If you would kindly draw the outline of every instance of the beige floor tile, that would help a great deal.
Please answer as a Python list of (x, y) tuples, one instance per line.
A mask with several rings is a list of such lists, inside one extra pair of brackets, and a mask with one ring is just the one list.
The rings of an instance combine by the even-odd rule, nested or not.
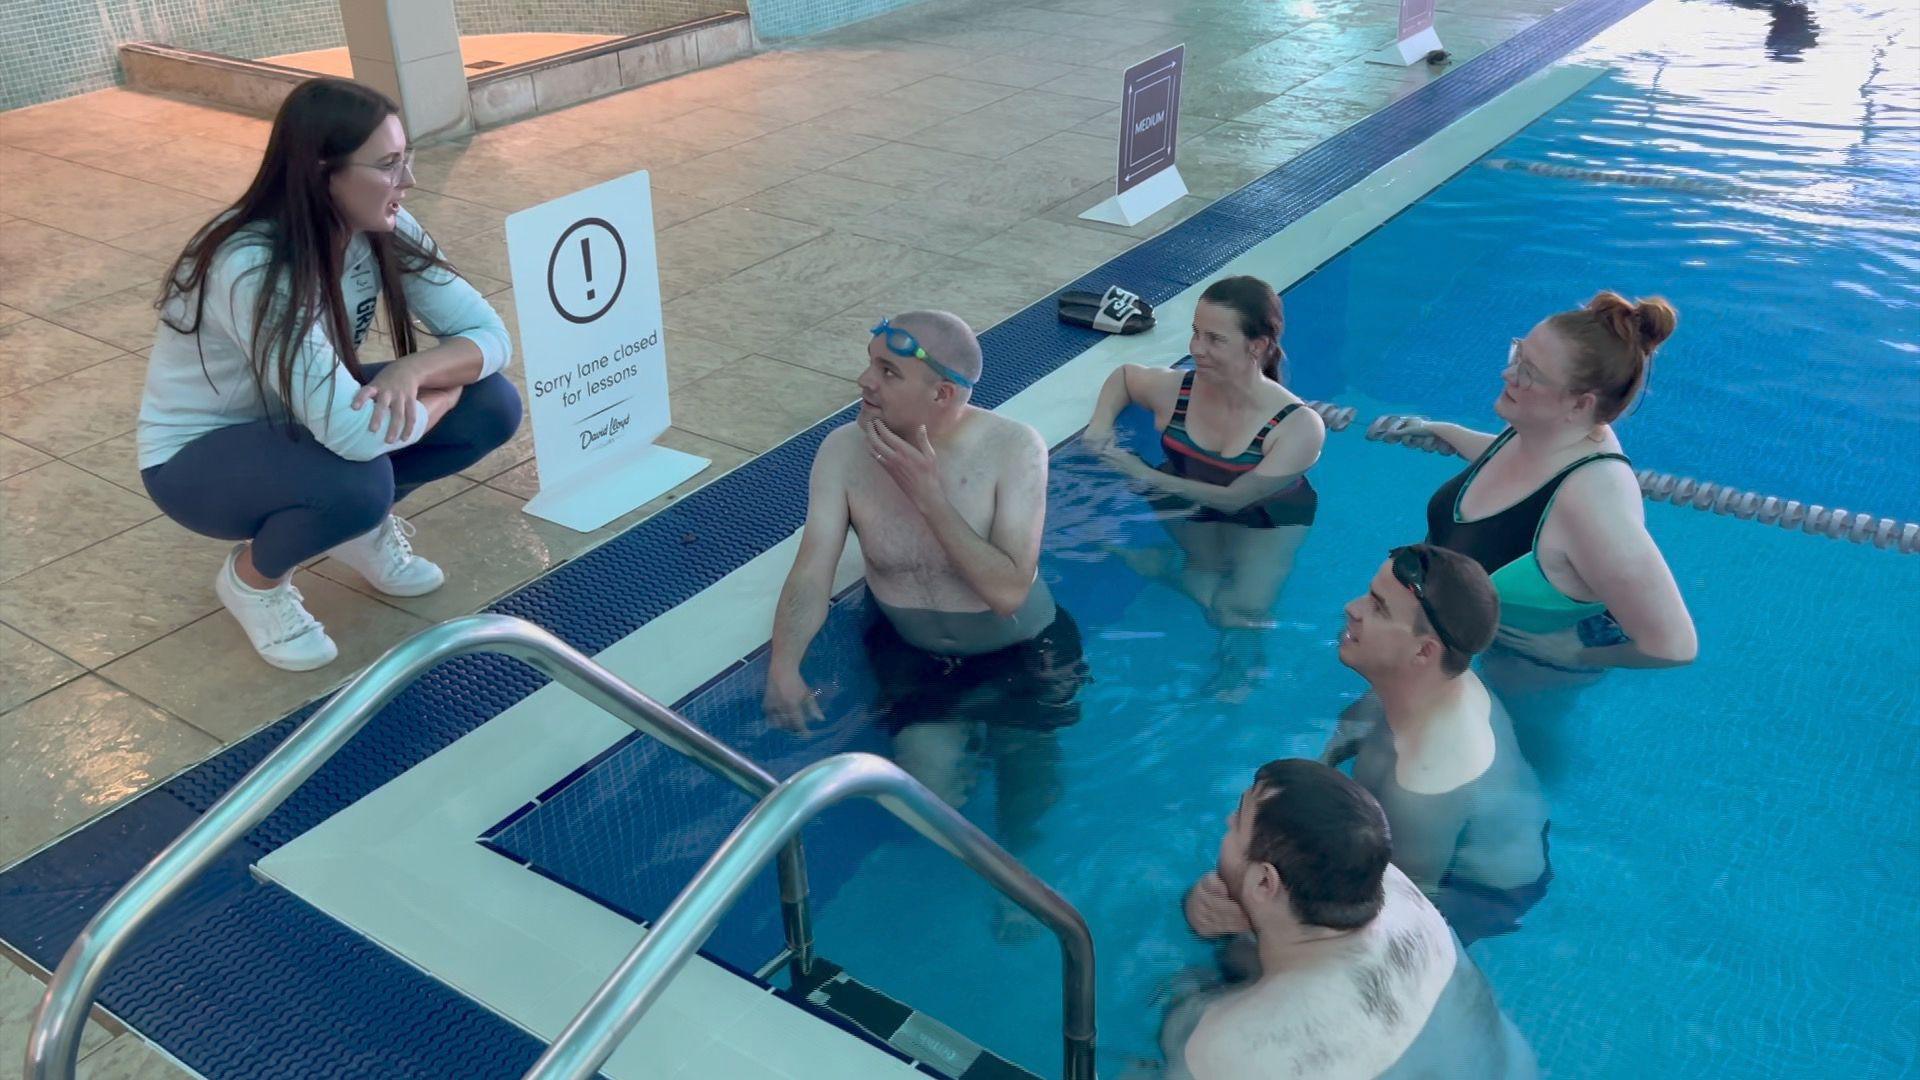
[(94, 365), (123, 354), (127, 349), (48, 321), (31, 318), (0, 329), (0, 396), (11, 394)]
[(931, 148), (918, 148), (908, 151), (895, 146), (883, 146), (837, 164), (827, 169), (828, 173), (914, 192), (927, 192), (957, 177), (964, 177), (980, 169), (978, 157)]
[(699, 196), (724, 204), (739, 201), (762, 191), (805, 175), (812, 170), (793, 164), (767, 164), (735, 146), (656, 171), (651, 175), (655, 188)]
[(177, 1065), (158, 1049), (132, 1032), (119, 1036), (105, 1046), (81, 1060), (76, 1071), (76, 1080), (195, 1080), (195, 1074)]
[(13, 476), (52, 461), (53, 457), (16, 441), (0, 435), (0, 479)]
[(675, 425), (685, 431), (762, 453), (858, 398), (858, 388), (850, 381), (762, 356), (749, 356), (694, 384), (675, 404)]
[(0, 143), (8, 147), (54, 155), (117, 153), (129, 155), (173, 136), (174, 132), (163, 126), (115, 115), (89, 101), (68, 99), (37, 106), (0, 113)]
[[(29, 313), (13, 308), (0, 305), (0, 327), (8, 326), (31, 317)], [(9, 216), (0, 216), (0, 225), (14, 219)]]
[(146, 359), (130, 354), (61, 376), (0, 398), (0, 433), (55, 455), (66, 455), (134, 429), (145, 377)]
[(71, 330), (119, 347), (121, 351), (134, 352), (149, 348), (154, 344), (160, 316), (154, 304), (162, 283), (155, 281), (62, 309), (51, 315), (50, 320)]
[(825, 226), (847, 227), (875, 212), (900, 202), (907, 194), (898, 189), (829, 174), (813, 173), (760, 192), (742, 201), (739, 205), (790, 220)]
[(819, 170), (884, 145), (881, 139), (839, 131), (811, 122), (802, 122), (740, 143), (727, 151), (754, 167), (790, 167), (810, 171)]
[(777, 360), (852, 382), (869, 366), (867, 351), (871, 329), (881, 317), (911, 308), (884, 307), (877, 302), (870, 305), (864, 303), (807, 328), (789, 335), (767, 349), (764, 355)]
[[(483, 484), (411, 518), (418, 531), (412, 542), (416, 551), (443, 567), (448, 581), (436, 592), (417, 598), (381, 597), (382, 602), (434, 623), (473, 612), (577, 553), (587, 542), (581, 534), (521, 512), (522, 501)], [(329, 559), (314, 570), (370, 597), (375, 592), (352, 571)]]
[(1010, 160), (1002, 160), (992, 169), (972, 171), (952, 177), (930, 189), (930, 197), (949, 203), (1015, 213), (1025, 217), (1033, 216), (1079, 193), (1089, 182), (1089, 177), (1065, 175), (1050, 167), (1012, 164)]
[[(0, 714), (86, 673), (85, 668), (11, 627), (0, 625)], [(0, 973), (8, 966), (0, 959)], [(5, 1045), (4, 1033), (0, 1033), (0, 1045)]]
[(169, 269), (182, 253), (187, 244), (210, 220), (208, 216), (195, 213), (178, 219), (115, 238), (110, 242), (112, 247), (156, 261)]
[(506, 214), (499, 209), (450, 197), (415, 187), (406, 194), (405, 206), (436, 241), (456, 240), (499, 228), (504, 224)]
[(0, 531), (7, 539), (0, 547), (0, 581), (9, 580), (159, 516), (151, 502), (64, 462), (50, 462), (0, 481)]
[(501, 164), (483, 158), (451, 163), (432, 180), (422, 174), (420, 186), (436, 193), (487, 206), (510, 213), (592, 186), (597, 179), (575, 170), (538, 160)]
[(995, 266), (955, 257), (922, 274), (893, 282), (858, 306), (848, 309), (847, 314), (866, 313), (866, 321), (851, 343), (863, 353), (868, 332), (877, 316), (912, 310), (945, 310), (957, 314), (979, 333), (1055, 291), (1059, 284), (1048, 273), (1027, 271), (1013, 266)]
[(213, 107), (198, 107), (190, 120), (184, 121), (179, 125), (185, 133), (204, 137), (263, 152), (271, 132), (271, 120)]
[(130, 153), (122, 150), (96, 151), (54, 151), (55, 156), (117, 174), (228, 203), (237, 200), (252, 181), (262, 162), (262, 152), (202, 136), (185, 135), (166, 139)]
[(700, 149), (711, 153), (788, 126), (785, 121), (761, 115), (708, 106), (648, 125), (637, 134), (642, 138), (659, 138)]
[(1077, 188), (1100, 180), (1113, 178), (1118, 171), (1118, 142), (1116, 137), (1062, 131), (1009, 155), (1005, 160), (1005, 165), (1037, 167), (1076, 182)]
[(89, 668), (98, 668), (192, 622), (220, 607), (211, 586), (230, 545), (192, 533), (162, 516), (0, 584), (0, 619)]
[(1029, 220), (962, 253), (963, 257), (988, 266), (1045, 278), (1061, 283), (1072, 281), (1131, 247), (1135, 241), (1127, 237), (1037, 218)]
[(709, 212), (724, 204), (715, 200), (663, 189), (656, 186), (652, 188), (654, 228), (660, 230)]
[(20, 149), (0, 157), (0, 209), (91, 239), (105, 241), (197, 213), (209, 217), (224, 205), (209, 198)]
[(1061, 130), (1057, 118), (1044, 120), (1010, 120), (981, 110), (952, 118), (899, 138), (903, 143), (988, 159), (999, 159), (1041, 140)]
[(567, 165), (599, 180), (616, 178), (638, 170), (659, 170), (704, 156), (711, 151), (705, 147), (668, 138), (630, 133), (614, 136), (582, 146), (568, 152), (565, 158)]
[(896, 140), (951, 118), (956, 113), (936, 103), (924, 102), (910, 105), (882, 100), (878, 97), (866, 98), (814, 118), (809, 122), (821, 128), (883, 139)]
[(1019, 91), (1002, 84), (942, 75), (935, 75), (881, 95), (880, 100), (909, 106), (918, 105), (933, 106), (955, 114), (968, 112), (1008, 97)]
[(1080, 70), (1072, 65), (1018, 56), (998, 55), (968, 66), (966, 76), (972, 80), (1020, 88), (1034, 88)]
[[(45, 984), (33, 974), (0, 956), (0, 1053), (5, 1053), (10, 1071), (18, 1063), (13, 1059), (24, 1051), (33, 1016), (46, 989)], [(82, 1034), (80, 1052), (85, 1055), (108, 1043), (112, 1036), (96, 1022), (89, 1021)]]
[(161, 278), (167, 268), (163, 263), (20, 218), (0, 225), (0, 303), (42, 316), (58, 310)]
[(657, 243), (663, 296), (676, 296), (724, 278), (824, 234), (825, 228), (736, 206), (726, 206), (658, 232)]
[(340, 657), (323, 669), (299, 673), (277, 670), (258, 658), (236, 621), (221, 609), (101, 669), (99, 675), (182, 717), (230, 744), (340, 685), (392, 646), (427, 627), (429, 623), (309, 571), (297, 571), (293, 580), (309, 608), (340, 648)]
[(693, 383), (749, 354), (746, 349), (705, 338), (667, 326), (665, 335), (670, 401)]
[(130, 431), (67, 456), (63, 460), (134, 494), (146, 497), (147, 493), (138, 468), (137, 432)]
[(10, 782), (0, 785), (0, 865), (14, 860), (76, 825), (219, 749), (214, 738), (97, 677), (87, 674), (0, 716), (0, 760), (5, 762)]
[(867, 215), (859, 220), (843, 227), (844, 231), (891, 241), (942, 254), (956, 254), (1027, 219), (1024, 214), (981, 207), (966, 206), (930, 199), (907, 199)]
[(1110, 71), (1088, 68), (1075, 69), (1054, 79), (1039, 85), (1037, 89), (1048, 92), (1083, 97), (1113, 105), (1120, 105), (1122, 98), (1123, 78)]
[(484, 295), (499, 293), (509, 287), (512, 275), (503, 225), (461, 238), (436, 239), (449, 262)]

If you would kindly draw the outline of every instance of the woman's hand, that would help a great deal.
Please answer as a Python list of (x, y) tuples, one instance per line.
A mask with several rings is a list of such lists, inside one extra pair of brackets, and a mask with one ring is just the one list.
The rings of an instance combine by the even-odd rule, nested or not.
[(356, 393), (351, 405), (356, 411), (372, 403), (368, 431), (378, 431), (384, 422), (386, 426), (386, 442), (392, 444), (412, 437), (416, 419), (415, 404), (420, 400), (422, 392), (421, 381), (416, 368), (403, 359), (389, 363)]
[(1121, 447), (1117, 443), (1111, 442), (1098, 452), (1101, 459), (1128, 477), (1137, 479), (1153, 471), (1138, 455)]
[(1526, 657), (1564, 668), (1581, 669), (1594, 667), (1589, 651), (1574, 630), (1549, 633), (1538, 633), (1523, 631), (1503, 625), (1497, 631), (1495, 642)]

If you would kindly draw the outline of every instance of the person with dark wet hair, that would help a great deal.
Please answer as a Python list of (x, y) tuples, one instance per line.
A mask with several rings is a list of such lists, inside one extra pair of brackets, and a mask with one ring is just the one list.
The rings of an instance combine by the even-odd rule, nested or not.
[(1393, 830), (1393, 863), (1439, 908), (1464, 944), (1517, 929), (1522, 916), (1543, 898), (1552, 876), (1547, 849), (1548, 810), (1535, 772), (1520, 752), (1507, 711), (1470, 668), (1473, 657), (1492, 643), (1500, 617), (1499, 602), (1488, 576), (1475, 560), (1443, 548), (1417, 544), (1393, 550), (1361, 596), (1347, 603), (1338, 659), (1368, 680), (1370, 690), (1346, 710), (1321, 760), (1333, 766), (1352, 761), (1352, 775), (1381, 805)]
[[(1317, 511), (1318, 495), (1305, 474), (1318, 458), (1326, 437), (1323, 419), (1282, 383), (1284, 314), (1279, 296), (1264, 280), (1238, 275), (1209, 284), (1196, 305), (1190, 349), (1193, 370), (1126, 365), (1113, 373), (1104, 385), (1082, 441), (1145, 489), (1179, 552), (1133, 551), (1121, 554), (1137, 571), (1175, 586), (1199, 604), (1221, 634), (1220, 669), (1214, 692), (1225, 701), (1243, 700), (1265, 674), (1264, 636), (1273, 626), (1274, 606)], [(1113, 424), (1128, 404), (1152, 411), (1165, 458), (1157, 468), (1116, 443)]]
[[(413, 184), (412, 151), (395, 102), (373, 89), (345, 79), (315, 78), (293, 89), (275, 118), (260, 167), (243, 196), (195, 233), (168, 273), (157, 305), (162, 316), (149, 361), (137, 432), (141, 478), (159, 510), (191, 531), (236, 542), (215, 579), (215, 592), (264, 661), (283, 669), (304, 671), (331, 663), (339, 650), (290, 581), (295, 568), (323, 553), (352, 568), (381, 593), (411, 598), (439, 588), (446, 575), (411, 549), (412, 526), (392, 513), (393, 505), (426, 484), (472, 465), (513, 436), (521, 418), (521, 398), (503, 373), (512, 345), (500, 315), (443, 258), (433, 241), (402, 205)], [(395, 361), (365, 364), (360, 354), (378, 311), (384, 307)]]
[(1391, 864), (1392, 834), (1386, 816), (1372, 796), (1352, 779), (1319, 762), (1295, 759), (1273, 761), (1259, 768), (1228, 820), (1215, 867), (1190, 890), (1186, 905), (1189, 923), (1203, 937), (1252, 936), (1258, 972), (1247, 981), (1196, 988), (1170, 1008), (1161, 1032), (1169, 1080), (1260, 1080), (1288, 1076), (1349, 1080), (1473, 1077), (1477, 1080), (1522, 1080), (1538, 1075), (1534, 1057), (1441, 917), (1415, 886)]

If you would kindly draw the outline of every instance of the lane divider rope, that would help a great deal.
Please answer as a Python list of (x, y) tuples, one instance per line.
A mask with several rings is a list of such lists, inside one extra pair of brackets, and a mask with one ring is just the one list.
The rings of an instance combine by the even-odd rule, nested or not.
[[(1725, 485), (1643, 469), (1636, 473), (1643, 495), (1651, 501), (1664, 502), (1802, 532), (1912, 554), (1920, 554), (1920, 523), (1906, 522), (1760, 494)], [(1455, 452), (1444, 442), (1428, 434), (1408, 435), (1397, 430), (1406, 422), (1420, 418), (1385, 414), (1368, 425), (1367, 440), (1406, 446), (1428, 452), (1451, 455)]]

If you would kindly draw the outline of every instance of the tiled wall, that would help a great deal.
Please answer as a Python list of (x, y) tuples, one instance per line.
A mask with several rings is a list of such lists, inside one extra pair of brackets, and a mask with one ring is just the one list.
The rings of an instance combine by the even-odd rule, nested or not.
[(912, 4), (916, 0), (753, 0), (749, 8), (757, 34), (764, 39), (792, 37), (821, 32), (843, 26)]
[(456, 21), (462, 34), (483, 34), (517, 32), (632, 34), (661, 28), (728, 11), (747, 10), (749, 0), (454, 0)]
[(0, 111), (115, 85), (120, 79), (116, 46), (123, 42), (149, 41), (249, 58), (344, 45), (344, 37), (337, 0), (0, 0)]

